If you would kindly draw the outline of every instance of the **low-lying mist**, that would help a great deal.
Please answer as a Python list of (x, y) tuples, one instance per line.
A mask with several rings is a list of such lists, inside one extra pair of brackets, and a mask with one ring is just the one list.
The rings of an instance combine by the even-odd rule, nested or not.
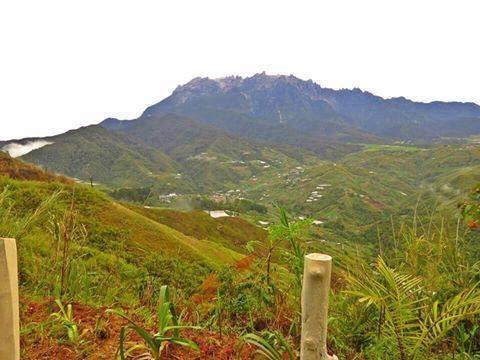
[(32, 151), (53, 143), (43, 140), (36, 140), (34, 141), (30, 141), (24, 144), (18, 143), (10, 143), (2, 147), (2, 151), (8, 152), (10, 156), (16, 158), (24, 155)]

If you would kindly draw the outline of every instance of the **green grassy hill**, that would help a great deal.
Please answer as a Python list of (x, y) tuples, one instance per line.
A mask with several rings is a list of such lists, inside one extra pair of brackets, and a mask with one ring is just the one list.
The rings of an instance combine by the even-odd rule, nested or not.
[[(415, 209), (426, 216), (434, 209), (452, 209), (479, 180), (480, 147), (467, 144), (454, 146), (437, 146), (425, 148), (411, 146), (369, 145), (362, 151), (351, 154), (336, 162), (318, 161), (314, 164), (284, 169), (270, 169), (262, 174), (241, 184), (241, 188), (247, 198), (265, 205), (277, 203), (283, 204), (296, 216), (308, 217), (325, 222), (319, 229), (322, 239), (342, 242), (346, 239), (371, 243), (376, 242), (379, 235), (390, 236), (391, 228), (388, 224), (392, 222), (399, 223), (412, 217)], [(272, 221), (273, 216), (257, 216), (258, 219)]]
[[(286, 145), (270, 146), (245, 140), (177, 115), (168, 114), (157, 117), (153, 117), (127, 122), (112, 120), (106, 121), (111, 131), (96, 127), (82, 129), (65, 134), (65, 139), (32, 152), (24, 157), (48, 159), (60, 159), (59, 165), (81, 162), (72, 173), (86, 172), (92, 162), (102, 176), (93, 180), (103, 180), (110, 187), (123, 189), (115, 194), (116, 198), (127, 199), (153, 206), (179, 206), (183, 201), (188, 209), (192, 196), (218, 194), (229, 198), (242, 197), (269, 208), (268, 214), (240, 214), (253, 221), (272, 221), (276, 202), (284, 205), (297, 217), (307, 217), (324, 222), (323, 227), (326, 239), (338, 239), (337, 234), (364, 242), (372, 242), (378, 237), (379, 225), (389, 219), (405, 219), (411, 215), (418, 201), (426, 208), (450, 206), (459, 200), (478, 181), (480, 152), (478, 144), (439, 145), (424, 147), (408, 145), (384, 145), (376, 144), (358, 145), (364, 148), (334, 161), (319, 158), (315, 154)], [(158, 197), (172, 192), (179, 194), (179, 200), (169, 204), (160, 201)], [(155, 156), (161, 159), (158, 173), (151, 171), (156, 163)], [(75, 150), (83, 149), (88, 156), (79, 156)], [(118, 152), (126, 161), (116, 161)], [(104, 137), (109, 140), (102, 143)]]
[(131, 205), (126, 205), (131, 209), (150, 219), (170, 227), (188, 236), (193, 236), (201, 240), (209, 240), (227, 247), (235, 249), (244, 254), (246, 244), (250, 241), (257, 240), (262, 241), (266, 240), (267, 232), (259, 227), (254, 225), (243, 219), (238, 217), (226, 217), (214, 219), (204, 211), (194, 211), (184, 212), (168, 209), (163, 209), (143, 208)]
[(177, 164), (159, 150), (133, 141), (124, 135), (111, 132), (99, 126), (90, 126), (68, 132), (64, 134), (48, 138), (51, 144), (31, 152), (23, 156), (25, 160), (41, 166), (51, 171), (57, 172), (86, 181), (92, 176), (94, 181), (115, 186), (134, 186), (142, 184), (151, 184), (155, 182), (155, 178), (172, 175), (176, 173)]

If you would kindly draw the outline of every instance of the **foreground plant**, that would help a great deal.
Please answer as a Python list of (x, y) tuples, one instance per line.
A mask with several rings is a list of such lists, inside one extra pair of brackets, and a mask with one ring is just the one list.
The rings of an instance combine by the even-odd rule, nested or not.
[[(162, 286), (160, 290), (160, 297), (157, 315), (157, 332), (153, 334), (149, 333), (146, 329), (137, 324), (123, 313), (115, 310), (107, 310), (117, 315), (128, 321), (128, 325), (121, 328), (120, 335), (120, 341), (117, 355), (123, 360), (133, 352), (139, 350), (147, 350), (140, 359), (152, 359), (156, 360), (160, 359), (162, 353), (168, 343), (175, 344), (198, 350), (198, 346), (195, 342), (180, 336), (180, 330), (189, 328), (192, 329), (201, 329), (197, 326), (188, 326), (180, 325), (175, 309), (174, 305), (170, 300), (169, 290), (167, 286)], [(135, 332), (143, 339), (144, 343), (134, 345), (128, 349), (125, 349), (127, 331), (131, 330)]]
[(247, 250), (252, 253), (257, 247), (266, 253), (266, 279), (267, 285), (270, 285), (271, 279), (271, 271), (272, 261), (275, 254), (285, 243), (288, 243), (289, 249), (283, 251), (286, 261), (292, 269), (297, 281), (297, 284), (301, 285), (301, 278), (303, 271), (303, 260), (304, 252), (299, 239), (305, 232), (308, 227), (308, 220), (293, 222), (289, 221), (289, 216), (285, 208), (278, 206), (279, 223), (269, 227), (269, 233), (266, 242), (254, 241), (250, 241), (247, 245)]
[(59, 311), (50, 315), (54, 318), (59, 321), (66, 330), (67, 337), (68, 343), (74, 346), (79, 354), (84, 353), (87, 349), (88, 341), (84, 339), (83, 334), (79, 332), (78, 326), (74, 319), (73, 308), (72, 304), (68, 304), (65, 309), (65, 307), (58, 298), (55, 302), (59, 308)]
[(260, 355), (269, 360), (284, 360), (286, 355), (289, 360), (295, 359), (293, 350), (288, 342), (283, 335), (279, 332), (275, 331), (276, 332), (264, 332), (262, 337), (256, 334), (250, 333), (242, 336), (242, 340), (251, 345), (255, 346), (256, 348), (255, 354)]
[(348, 293), (358, 298), (359, 302), (367, 308), (375, 308), (378, 321), (376, 326), (375, 335), (378, 341), (386, 340), (389, 344), (394, 344), (398, 355), (401, 360), (422, 358), (427, 354), (435, 353), (439, 344), (455, 329), (465, 320), (477, 320), (480, 313), (480, 291), (477, 283), (447, 299), (432, 300), (432, 296), (428, 296), (421, 278), (389, 267), (380, 256), (373, 271), (364, 269), (354, 274), (350, 274), (348, 279), (352, 287)]

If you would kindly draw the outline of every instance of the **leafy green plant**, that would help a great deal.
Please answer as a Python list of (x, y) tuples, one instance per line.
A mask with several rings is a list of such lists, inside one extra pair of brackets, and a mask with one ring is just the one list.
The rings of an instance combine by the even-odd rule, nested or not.
[[(157, 332), (153, 334), (149, 333), (146, 329), (136, 323), (131, 319), (121, 312), (114, 310), (107, 310), (128, 321), (128, 325), (121, 328), (120, 335), (120, 340), (118, 354), (122, 360), (126, 359), (126, 356), (137, 350), (146, 350), (145, 359), (149, 358), (157, 360), (160, 359), (162, 353), (167, 343), (175, 344), (198, 350), (198, 346), (195, 342), (180, 336), (180, 330), (189, 328), (192, 329), (201, 329), (197, 326), (186, 326), (180, 324), (176, 313), (174, 304), (170, 300), (169, 290), (167, 286), (161, 286), (159, 304), (157, 312)], [(143, 340), (145, 344), (137, 344), (125, 350), (127, 331), (129, 330), (136, 332)]]
[(247, 250), (253, 252), (256, 247), (262, 249), (266, 254), (266, 281), (269, 286), (270, 284), (272, 259), (276, 252), (285, 242), (289, 245), (290, 249), (283, 252), (284, 256), (287, 257), (287, 263), (291, 265), (297, 280), (297, 284), (301, 284), (301, 278), (303, 271), (303, 260), (304, 252), (298, 238), (303, 234), (309, 221), (291, 222), (285, 208), (278, 206), (279, 223), (269, 227), (269, 234), (265, 243), (257, 241), (252, 241), (247, 244)]
[(458, 344), (458, 349), (460, 354), (464, 357), (468, 359), (473, 358), (480, 358), (480, 351), (476, 350), (474, 345), (479, 345), (475, 338), (480, 331), (480, 325), (474, 324), (469, 327), (465, 326), (465, 324), (462, 324), (456, 328), (456, 337)]
[(279, 212), (280, 223), (271, 230), (273, 237), (282, 237), (288, 240), (291, 249), (283, 254), (287, 257), (287, 261), (290, 265), (293, 271), (298, 286), (301, 287), (302, 277), (303, 273), (304, 251), (300, 239), (304, 234), (308, 228), (311, 220), (306, 220), (294, 222), (290, 221), (287, 211), (283, 207), (279, 206), (278, 208)]
[(85, 332), (81, 333), (76, 322), (75, 321), (73, 312), (73, 308), (72, 304), (67, 304), (66, 308), (59, 299), (56, 299), (55, 302), (59, 308), (58, 312), (52, 314), (51, 316), (61, 324), (66, 331), (67, 343), (75, 347), (78, 356), (81, 357), (87, 352), (89, 351), (89, 346), (90, 342), (84, 338)]
[(247, 334), (241, 337), (243, 341), (256, 347), (255, 355), (256, 354), (260, 355), (269, 360), (284, 360), (286, 355), (289, 360), (295, 359), (294, 352), (292, 348), (285, 337), (281, 333), (277, 331), (272, 332), (266, 331), (260, 336), (256, 334), (252, 333)]

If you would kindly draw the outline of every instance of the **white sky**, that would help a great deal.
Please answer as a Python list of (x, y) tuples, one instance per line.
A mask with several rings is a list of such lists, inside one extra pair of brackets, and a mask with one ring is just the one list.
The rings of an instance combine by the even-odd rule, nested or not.
[(169, 95), (177, 85), (182, 84), (197, 76), (219, 77), (233, 74), (247, 76), (264, 70), (270, 74), (293, 74), (301, 78), (313, 80), (328, 88), (359, 87), (385, 97), (403, 96), (422, 101), (439, 100), (480, 101), (480, 1), (380, 0), (276, 1), (258, 0), (221, 1), (199, 0), (186, 1), (58, 0), (1, 0), (0, 8), (0, 139), (50, 135), (100, 121), (107, 117), (136, 118), (145, 108)]

